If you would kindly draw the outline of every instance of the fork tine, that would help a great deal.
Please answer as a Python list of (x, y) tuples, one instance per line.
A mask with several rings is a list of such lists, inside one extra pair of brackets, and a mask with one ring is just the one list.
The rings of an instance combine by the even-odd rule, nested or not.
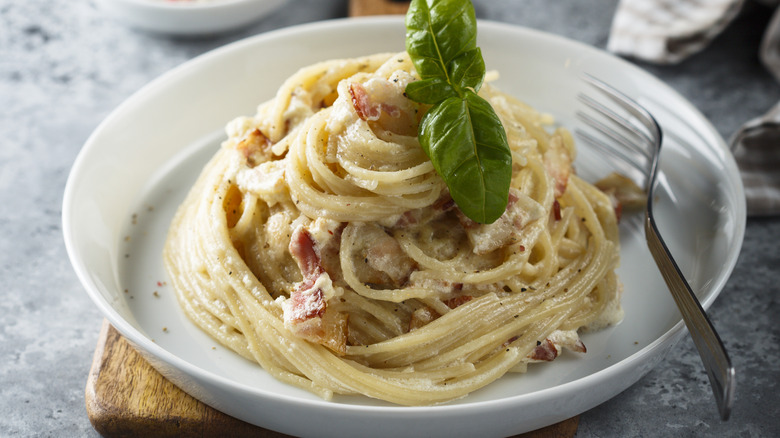
[[(631, 177), (642, 186), (646, 186), (649, 176), (646, 169), (646, 165), (637, 161), (634, 154), (628, 154), (584, 130), (576, 128), (575, 132), (580, 140), (589, 145), (606, 153), (603, 157), (610, 161), (616, 169), (620, 169), (621, 173), (631, 173), (631, 175), (625, 175)], [(581, 117), (581, 119), (587, 123), (587, 119)], [(630, 168), (625, 168), (627, 163)]]
[[(654, 117), (643, 107), (638, 104), (632, 99), (604, 82), (584, 72), (583, 79), (600, 91), (607, 97), (634, 116), (647, 129), (650, 136), (645, 138), (652, 142), (661, 140), (661, 131)], [(615, 113), (607, 109), (607, 113), (615, 114)]]
[[(633, 144), (629, 149), (639, 151), (648, 161), (648, 166), (638, 166), (638, 169), (647, 175), (646, 187), (651, 193), (655, 181), (662, 138), (662, 132), (656, 120), (646, 109), (624, 94), (590, 74), (583, 73), (582, 78), (618, 106), (633, 116), (636, 121), (642, 126), (643, 130), (638, 129), (636, 124), (618, 114), (604, 105), (597, 102), (593, 105), (588, 103), (595, 102), (592, 98), (585, 98), (584, 103), (607, 119), (611, 121), (613, 125), (622, 127), (625, 131), (630, 132), (643, 140), (638, 144), (643, 144), (652, 150), (643, 149), (637, 144)], [(599, 128), (586, 121), (592, 127), (599, 130)], [(614, 135), (606, 135), (614, 141)], [(636, 161), (631, 159), (630, 164)], [(617, 142), (623, 144), (625, 142)]]
[(640, 129), (634, 125), (631, 121), (619, 115), (612, 110), (591, 97), (581, 93), (577, 98), (587, 106), (595, 110), (605, 118), (612, 121), (612, 126), (618, 126), (622, 132), (610, 127), (584, 112), (581, 111), (576, 114), (582, 119), (602, 133), (628, 149), (632, 149), (645, 157), (648, 161), (652, 159), (652, 154), (638, 144), (653, 144), (653, 141), (647, 133), (647, 127), (645, 124), (645, 130)]

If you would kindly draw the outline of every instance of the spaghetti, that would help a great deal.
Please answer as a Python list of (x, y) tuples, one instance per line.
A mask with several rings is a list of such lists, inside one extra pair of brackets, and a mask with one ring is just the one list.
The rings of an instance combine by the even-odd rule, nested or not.
[(549, 117), (486, 84), (479, 93), (493, 105), (505, 128), (513, 158), (513, 176), (506, 213), (492, 224), (476, 224), (460, 212), (416, 139), (417, 127), (426, 107), (404, 97), (405, 84), (418, 79), (407, 53), (322, 62), (302, 69), (284, 83), (273, 99), (259, 106), (255, 117), (240, 117), (227, 125), (228, 138), (205, 168), (172, 221), (163, 257), (183, 311), (204, 331), (245, 358), (257, 363), (277, 378), (329, 398), (336, 394), (360, 394), (402, 405), (427, 405), (460, 398), (511, 371), (525, 371), (528, 363), (553, 360), (564, 349), (586, 351), (577, 333), (616, 323), (623, 317), (619, 302), (621, 287), (615, 272), (619, 248), (615, 212), (608, 195), (573, 174), (574, 141), (565, 129), (551, 129)]

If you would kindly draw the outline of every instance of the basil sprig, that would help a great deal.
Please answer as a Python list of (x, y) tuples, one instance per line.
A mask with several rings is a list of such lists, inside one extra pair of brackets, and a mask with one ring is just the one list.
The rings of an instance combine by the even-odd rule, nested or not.
[(473, 6), (469, 0), (412, 0), (406, 18), (406, 48), (421, 79), (406, 85), (406, 95), (416, 102), (433, 105), (421, 119), (418, 136), (421, 145), (449, 189), (453, 199), (463, 213), (476, 222), (492, 223), (502, 215), (506, 208), (512, 168), (512, 159), (504, 128), (489, 102), (477, 95), (485, 77), (485, 66), (481, 51), (476, 45), (477, 24)]

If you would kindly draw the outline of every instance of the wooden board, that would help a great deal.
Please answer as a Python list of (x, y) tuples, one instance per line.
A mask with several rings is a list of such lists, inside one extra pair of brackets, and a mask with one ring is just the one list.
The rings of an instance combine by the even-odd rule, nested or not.
[(387, 0), (350, 0), (349, 7), (349, 16), (356, 16), (383, 15), (398, 14), (405, 14), (409, 6), (409, 1)]
[[(88, 416), (95, 430), (105, 437), (183, 437), (194, 436), (206, 438), (213, 437), (243, 437), (282, 438), (288, 436), (252, 425), (227, 415), (193, 398), (158, 373), (108, 322), (104, 321), (86, 385), (85, 397)], [(578, 416), (563, 422), (519, 436), (525, 438), (570, 438), (575, 435), (578, 425)]]
[[(281, 438), (285, 435), (249, 424), (218, 411), (190, 396), (159, 374), (108, 322), (104, 321), (85, 390), (85, 399), (88, 416), (95, 430), (105, 437), (204, 437), (239, 437)], [(350, 0), (349, 11), (350, 16), (404, 14), (408, 8), (408, 1), (382, 0)], [(579, 417), (574, 417), (560, 423), (519, 436), (525, 438), (572, 438), (578, 429)]]
[(104, 320), (86, 387), (85, 398), (88, 416), (95, 430), (105, 437), (185, 437), (189, 436), (208, 437), (226, 436), (235, 437), (284, 437), (285, 435), (265, 430), (236, 419), (210, 407), (190, 396), (159, 374), (108, 322)]

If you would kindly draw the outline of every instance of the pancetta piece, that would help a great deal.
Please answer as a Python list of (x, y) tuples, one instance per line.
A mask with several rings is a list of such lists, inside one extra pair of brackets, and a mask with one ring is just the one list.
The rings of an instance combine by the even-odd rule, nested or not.
[(347, 328), (347, 315), (332, 311), (328, 311), (326, 296), (334, 296), (333, 287), (330, 277), (323, 267), (317, 245), (308, 230), (302, 226), (298, 226), (292, 234), (289, 246), (289, 251), (299, 268), (302, 275), (302, 280), (290, 294), (289, 298), (283, 302), (284, 322), (286, 327), (292, 331), (295, 335), (304, 339), (327, 346), (337, 353), (345, 354), (346, 350)]

